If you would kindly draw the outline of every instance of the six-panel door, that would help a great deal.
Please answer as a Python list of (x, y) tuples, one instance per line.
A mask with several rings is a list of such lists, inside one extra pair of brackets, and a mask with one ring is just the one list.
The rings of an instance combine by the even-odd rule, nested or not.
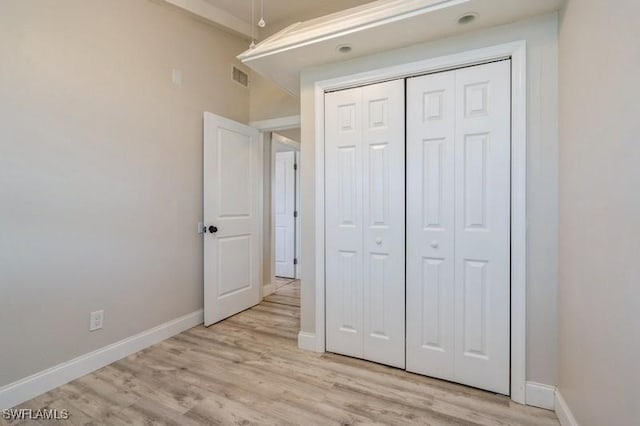
[(510, 315), (510, 60), (408, 79), (407, 152), (407, 234), (407, 366), (408, 370), (509, 395)]
[(400, 80), (326, 94), (325, 100), (326, 234), (326, 350), (404, 368), (405, 335), (404, 234), (404, 81)]

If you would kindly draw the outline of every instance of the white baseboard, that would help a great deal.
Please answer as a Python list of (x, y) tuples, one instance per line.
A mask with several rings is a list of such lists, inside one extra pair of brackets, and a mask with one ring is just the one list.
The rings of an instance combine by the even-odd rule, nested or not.
[(317, 352), (320, 352), (316, 334), (302, 331), (300, 331), (298, 335), (298, 347), (301, 349)]
[(555, 395), (555, 411), (561, 425), (562, 426), (579, 426), (579, 425), (569, 407), (564, 399), (558, 390), (556, 390)]
[(265, 297), (270, 295), (274, 293), (277, 289), (275, 284), (271, 283), (263, 286), (263, 293), (262, 297)]
[(554, 410), (555, 400), (555, 386), (552, 386), (535, 382), (528, 381), (526, 384), (526, 405), (533, 406), (550, 410)]
[(203, 310), (198, 310), (140, 333), (42, 371), (0, 388), (0, 410), (7, 409), (27, 401), (85, 375), (159, 342), (203, 323)]
[(275, 282), (276, 290), (283, 287), (288, 285), (295, 281), (295, 278), (286, 278), (290, 281), (286, 281), (282, 280), (281, 282)]

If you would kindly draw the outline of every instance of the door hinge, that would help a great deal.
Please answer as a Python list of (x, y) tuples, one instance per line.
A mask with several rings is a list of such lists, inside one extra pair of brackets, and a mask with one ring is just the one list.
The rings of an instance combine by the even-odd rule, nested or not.
[(297, 163), (294, 163), (293, 167), (295, 171), (296, 169), (297, 171), (298, 166)]
[(296, 211), (295, 210), (293, 214), (294, 218), (297, 218), (298, 216), (298, 212)]
[(297, 265), (298, 261), (297, 257), (296, 259), (295, 257), (293, 261), (294, 265)]

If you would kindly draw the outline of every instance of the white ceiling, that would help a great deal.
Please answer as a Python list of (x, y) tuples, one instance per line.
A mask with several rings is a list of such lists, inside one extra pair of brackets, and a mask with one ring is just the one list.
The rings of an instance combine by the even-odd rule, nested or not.
[[(264, 18), (268, 25), (277, 23), (281, 25), (314, 18), (367, 3), (373, 0), (264, 0)], [(240, 19), (249, 22), (251, 19), (251, 0), (204, 0), (208, 3), (231, 14)], [(259, 20), (260, 6), (260, 0), (253, 0), (256, 14), (255, 21)], [(267, 28), (267, 32), (272, 33)]]

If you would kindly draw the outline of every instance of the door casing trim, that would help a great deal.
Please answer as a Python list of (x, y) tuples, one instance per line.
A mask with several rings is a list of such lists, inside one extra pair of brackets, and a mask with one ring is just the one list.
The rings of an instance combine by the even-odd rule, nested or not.
[(511, 59), (511, 257), (511, 327), (510, 398), (516, 402), (525, 405), (526, 397), (526, 257), (527, 233), (526, 198), (527, 98), (526, 53), (526, 41), (522, 40), (409, 63), (402, 64), (316, 82), (314, 87), (315, 111), (315, 264), (315, 344), (311, 344), (310, 333), (300, 333), (299, 347), (325, 353), (325, 173), (324, 96), (326, 92), (385, 81), (469, 66), (507, 58)]

